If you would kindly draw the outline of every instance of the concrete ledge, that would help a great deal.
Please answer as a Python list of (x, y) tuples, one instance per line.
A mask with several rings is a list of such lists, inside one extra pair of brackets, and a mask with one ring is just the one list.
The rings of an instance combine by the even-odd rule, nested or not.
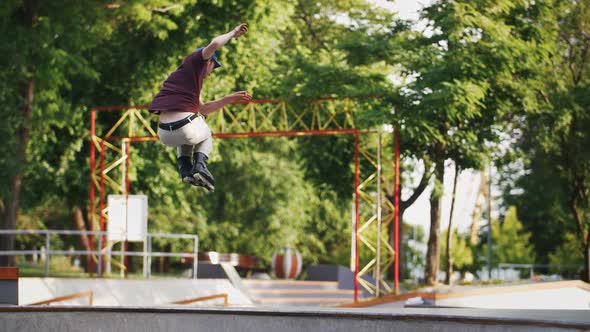
[[(513, 285), (451, 287), (411, 292), (395, 295), (388, 295), (378, 298), (342, 304), (338, 307), (356, 308), (380, 306), (395, 303), (402, 303), (411, 298), (420, 298), (428, 301), (430, 306), (491, 308), (532, 309), (590, 309), (590, 284), (576, 280), (570, 281), (524, 283)], [(499, 302), (503, 307), (496, 306), (491, 302), (493, 298), (497, 299), (502, 298)], [(487, 299), (489, 303), (485, 306), (473, 299)], [(568, 305), (560, 304), (556, 300), (565, 301)], [(523, 301), (530, 303), (526, 304), (519, 303)]]
[[(110, 307), (115, 306), (133, 307), (138, 306), (162, 306), (171, 303), (194, 298), (219, 294), (228, 294), (229, 305), (251, 305), (252, 301), (235, 287), (226, 279), (151, 279), (147, 280), (111, 279), (95, 279), (87, 278), (83, 279), (69, 278), (20, 278), (19, 283), (19, 302), (24, 305), (40, 302), (77, 293), (93, 292), (93, 305)], [(89, 303), (87, 298), (79, 298), (64, 302), (60, 302), (59, 305), (69, 306), (78, 305), (85, 306)], [(213, 299), (210, 304), (222, 302)]]
[(19, 272), (18, 268), (10, 267), (0, 267), (0, 305), (18, 305), (18, 288)]
[(465, 309), (404, 309), (393, 311), (369, 311), (365, 309), (300, 309), (234, 308), (222, 309), (157, 307), (153, 308), (123, 307), (0, 307), (0, 331), (26, 331), (35, 330), (41, 326), (48, 330), (99, 330), (151, 331), (172, 330), (217, 331), (279, 331), (283, 332), (300, 331), (437, 331), (445, 332), (456, 331), (581, 331), (590, 330), (590, 316), (586, 310), (491, 310)]
[(12, 267), (0, 267), (0, 280), (18, 280), (19, 276), (19, 272), (18, 268)]

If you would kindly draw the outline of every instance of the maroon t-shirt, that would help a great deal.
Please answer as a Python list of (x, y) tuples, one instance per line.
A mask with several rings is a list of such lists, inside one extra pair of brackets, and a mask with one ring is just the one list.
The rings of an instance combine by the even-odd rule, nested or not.
[(203, 59), (201, 50), (192, 53), (185, 58), (182, 63), (164, 82), (159, 92), (154, 98), (149, 108), (151, 112), (159, 114), (162, 111), (197, 112), (199, 106), (200, 94), (202, 87), (203, 79), (206, 69), (206, 65), (207, 61)]

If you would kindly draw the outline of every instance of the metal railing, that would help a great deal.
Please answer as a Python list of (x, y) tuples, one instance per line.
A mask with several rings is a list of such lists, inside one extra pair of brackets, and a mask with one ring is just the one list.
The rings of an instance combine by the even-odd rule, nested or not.
[(529, 270), (529, 277), (532, 278), (536, 275), (535, 268), (537, 271), (544, 270), (548, 270), (552, 269), (557, 270), (557, 273), (560, 274), (565, 270), (572, 269), (574, 270), (583, 268), (583, 265), (579, 264), (534, 264), (512, 263), (499, 263), (498, 268), (502, 275), (506, 269), (525, 270)]
[[(97, 263), (98, 277), (102, 277), (103, 265), (103, 256), (109, 256), (114, 253), (121, 256), (123, 258), (129, 256), (143, 257), (143, 270), (145, 279), (151, 277), (151, 261), (152, 257), (193, 257), (192, 277), (197, 279), (198, 255), (198, 235), (186, 234), (173, 234), (151, 233), (146, 234), (142, 252), (134, 251), (125, 251), (122, 246), (120, 251), (112, 251), (110, 245), (101, 250), (51, 250), (51, 246), (50, 235), (95, 235), (98, 239), (98, 248), (103, 248), (103, 238), (113, 233), (106, 231), (90, 231), (68, 230), (0, 230), (0, 235), (45, 235), (45, 250), (22, 250), (0, 251), (0, 256), (40, 255), (42, 253), (46, 255), (45, 262), (45, 277), (49, 276), (49, 266), (50, 256), (61, 255), (71, 256), (82, 255), (90, 255), (97, 256)], [(193, 239), (193, 253), (188, 253), (152, 252), (152, 240), (156, 238), (181, 239)]]
[(89, 305), (92, 306), (93, 304), (93, 299), (94, 295), (93, 291), (89, 291), (87, 292), (83, 292), (54, 298), (49, 300), (41, 301), (29, 304), (30, 305), (49, 305), (53, 303), (67, 301), (80, 298), (88, 297)]
[(178, 301), (173, 302), (170, 304), (177, 304), (181, 305), (192, 304), (192, 303), (206, 301), (219, 298), (223, 298), (223, 306), (226, 307), (229, 305), (228, 298), (228, 294), (226, 293), (222, 293), (218, 294), (206, 296), (195, 298)]

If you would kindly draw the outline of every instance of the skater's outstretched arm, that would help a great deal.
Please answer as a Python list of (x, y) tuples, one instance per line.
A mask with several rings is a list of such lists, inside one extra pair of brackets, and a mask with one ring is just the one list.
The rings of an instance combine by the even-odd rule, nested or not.
[(201, 104), (199, 109), (199, 113), (207, 115), (216, 111), (220, 109), (229, 104), (245, 104), (249, 103), (251, 99), (251, 95), (244, 91), (239, 91), (241, 92), (236, 92), (217, 100)]
[(237, 38), (241, 36), (247, 32), (247, 27), (246, 23), (242, 23), (231, 31), (225, 34), (216, 37), (210, 42), (208, 46), (204, 48), (202, 53), (205, 60), (210, 59), (214, 52), (221, 47), (227, 43), (232, 38)]

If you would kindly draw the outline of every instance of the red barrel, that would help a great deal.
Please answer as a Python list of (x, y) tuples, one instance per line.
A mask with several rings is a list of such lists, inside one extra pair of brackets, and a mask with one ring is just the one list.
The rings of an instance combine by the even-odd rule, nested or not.
[(302, 261), (301, 254), (295, 249), (288, 246), (285, 246), (276, 251), (273, 255), (272, 260), (272, 270), (277, 278), (286, 279), (295, 279), (300, 274), (302, 267)]

